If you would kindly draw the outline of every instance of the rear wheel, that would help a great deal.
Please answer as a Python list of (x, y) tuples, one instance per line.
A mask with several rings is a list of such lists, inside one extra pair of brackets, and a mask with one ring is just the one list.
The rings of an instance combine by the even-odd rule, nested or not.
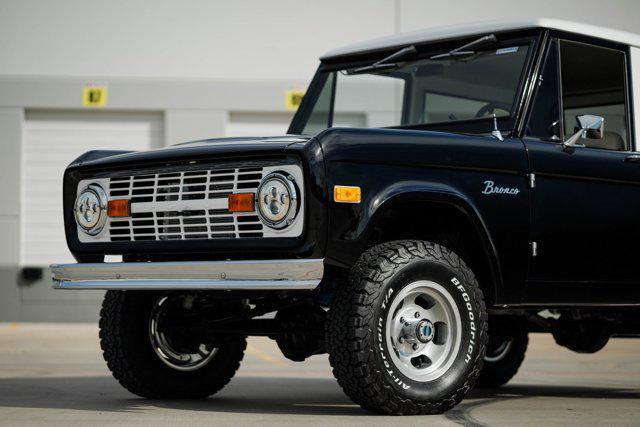
[(334, 374), (346, 394), (365, 409), (386, 414), (434, 414), (444, 412), (459, 403), (475, 382), (481, 368), (486, 338), (486, 314), (482, 294), (472, 272), (456, 254), (442, 246), (423, 241), (400, 241), (382, 244), (365, 252), (353, 268), (349, 282), (337, 290), (332, 300), (327, 323), (327, 345)]
[(505, 316), (498, 316), (490, 320), (489, 335), (483, 368), (479, 377), (478, 382), (478, 387), (498, 387), (504, 385), (515, 376), (524, 359), (528, 344), (528, 334), (525, 323), (520, 318), (516, 318)]
[(246, 347), (246, 338), (242, 336), (227, 336), (214, 339), (197, 337), (177, 327), (199, 303), (195, 296), (186, 294), (159, 294), (152, 292), (110, 291), (105, 295), (100, 318), (100, 340), (104, 357), (114, 377), (129, 391), (143, 397), (157, 399), (203, 398), (212, 395), (224, 387), (233, 376), (238, 368)]

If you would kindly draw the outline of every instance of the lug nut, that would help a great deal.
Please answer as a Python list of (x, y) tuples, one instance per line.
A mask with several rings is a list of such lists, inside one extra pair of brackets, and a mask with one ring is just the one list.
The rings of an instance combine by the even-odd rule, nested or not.
[(399, 343), (403, 343), (404, 341), (404, 337), (399, 337), (398, 340)]
[(405, 323), (405, 321), (404, 317), (401, 317), (400, 319), (400, 323)]
[(419, 312), (415, 312), (415, 318), (420, 318), (421, 316)]
[(418, 350), (418, 346), (419, 348), (418, 344), (416, 344), (414, 343), (412, 347), (414, 351), (415, 350)]

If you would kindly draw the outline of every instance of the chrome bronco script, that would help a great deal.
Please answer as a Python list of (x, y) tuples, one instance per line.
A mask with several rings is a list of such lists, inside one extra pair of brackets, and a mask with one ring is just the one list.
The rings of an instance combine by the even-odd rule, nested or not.
[(485, 187), (481, 194), (488, 194), (486, 195), (495, 194), (502, 194), (515, 195), (519, 194), (520, 190), (516, 188), (504, 187), (500, 187), (495, 185), (494, 181), (488, 180), (484, 181)]

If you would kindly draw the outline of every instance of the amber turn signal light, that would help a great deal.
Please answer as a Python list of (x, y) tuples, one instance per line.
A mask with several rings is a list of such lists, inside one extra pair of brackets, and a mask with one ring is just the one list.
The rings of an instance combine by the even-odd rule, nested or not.
[(335, 202), (342, 203), (361, 203), (361, 188), (357, 186), (349, 186), (335, 185), (334, 188), (334, 198)]
[(110, 217), (129, 217), (131, 214), (130, 204), (130, 200), (124, 199), (120, 199), (116, 200), (109, 200), (108, 205), (107, 215)]
[(230, 194), (228, 201), (228, 210), (231, 212), (253, 212), (255, 209), (255, 197), (254, 193), (241, 193), (239, 194)]

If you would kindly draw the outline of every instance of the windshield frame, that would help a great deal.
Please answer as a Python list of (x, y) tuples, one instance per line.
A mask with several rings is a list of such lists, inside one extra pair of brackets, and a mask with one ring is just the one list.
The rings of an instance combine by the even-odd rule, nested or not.
[[(492, 45), (490, 49), (497, 49), (515, 44), (528, 44), (528, 51), (522, 70), (515, 94), (510, 115), (497, 118), (499, 128), (506, 133), (511, 133), (519, 127), (525, 105), (524, 101), (531, 87), (530, 80), (534, 73), (534, 65), (542, 44), (543, 29), (538, 28), (529, 30), (495, 33), (498, 38), (498, 42)], [(398, 50), (399, 46), (398, 47), (366, 53), (362, 53), (343, 58), (330, 58), (321, 62), (313, 78), (298, 110), (294, 116), (288, 131), (289, 134), (301, 134), (314, 109), (317, 100), (328, 78), (332, 76), (332, 72), (371, 64)], [(487, 124), (494, 120), (490, 117), (477, 118), (439, 122), (382, 127), (379, 129), (410, 129), (437, 130), (468, 133), (490, 133), (490, 128)], [(441, 42), (432, 42), (414, 45), (419, 49), (416, 54), (410, 56), (410, 61), (424, 60), (435, 54), (444, 53), (476, 38), (482, 34)], [(331, 116), (333, 116), (333, 105), (335, 101), (335, 85), (334, 85), (331, 103)]]

